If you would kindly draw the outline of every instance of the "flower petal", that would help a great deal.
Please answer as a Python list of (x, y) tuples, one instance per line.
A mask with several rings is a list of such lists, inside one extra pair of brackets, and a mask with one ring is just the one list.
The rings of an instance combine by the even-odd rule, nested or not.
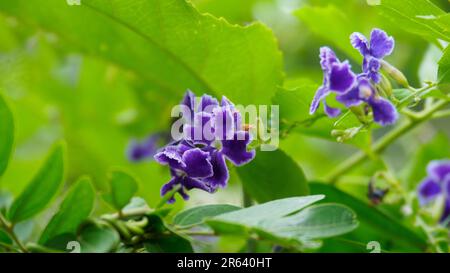
[(369, 54), (369, 47), (367, 39), (363, 34), (356, 32), (352, 34), (351, 34), (350, 38), (352, 46), (356, 49), (359, 50), (362, 55), (365, 56)]
[(336, 96), (336, 100), (343, 104), (347, 107), (350, 107), (358, 105), (362, 103), (362, 101), (359, 94), (360, 94), (359, 89), (359, 85), (354, 87), (351, 90), (343, 94), (340, 94)]
[(434, 160), (429, 163), (427, 167), (427, 172), (430, 178), (437, 182), (443, 183), (444, 181), (450, 173), (450, 160)]
[(236, 131), (235, 122), (232, 109), (228, 106), (224, 106), (219, 108), (214, 109), (213, 116), (214, 114), (214, 118), (213, 122), (214, 126), (214, 132), (217, 140), (231, 139)]
[(382, 58), (391, 54), (393, 51), (395, 44), (395, 42), (392, 36), (388, 36), (383, 30), (377, 29), (373, 29), (371, 33), (370, 46), (370, 52), (373, 57), (381, 59)]
[(176, 146), (167, 146), (161, 151), (157, 153), (154, 157), (157, 162), (163, 165), (169, 165), (171, 168), (180, 169), (184, 168), (186, 166), (182, 159), (182, 154), (178, 151), (178, 147)]
[(199, 112), (195, 114), (193, 124), (185, 124), (183, 127), (183, 134), (186, 139), (194, 142), (195, 143), (199, 143), (209, 145), (213, 141), (215, 136), (214, 134), (212, 116), (211, 114), (204, 112)]
[(162, 138), (161, 134), (157, 133), (159, 134), (154, 134), (147, 138), (144, 142), (140, 143), (136, 141), (132, 141), (129, 146), (127, 150), (128, 159), (134, 162), (138, 162), (149, 158), (153, 159), (153, 157), (156, 153), (158, 149), (158, 141)]
[(219, 152), (215, 151), (211, 153), (211, 163), (213, 167), (213, 176), (202, 179), (209, 184), (210, 184), (211, 188), (215, 189), (219, 187), (223, 187), (222, 188), (226, 187), (229, 177), (229, 172), (223, 155)]
[(219, 106), (219, 104), (216, 98), (213, 98), (212, 96), (204, 94), (201, 98), (200, 101), (198, 108), (198, 112), (203, 112), (212, 113), (213, 109), (218, 106)]
[(365, 73), (367, 73), (370, 79), (376, 83), (379, 83), (381, 80), (381, 76), (379, 71), (381, 67), (381, 64), (379, 60), (375, 58), (370, 57), (366, 57), (368, 58), (365, 58), (363, 68)]
[(310, 113), (311, 115), (315, 113), (320, 105), (320, 103), (329, 93), (329, 89), (323, 86), (322, 86), (317, 90), (310, 107)]
[(419, 184), (418, 189), (418, 195), (419, 201), (421, 205), (425, 205), (427, 204), (443, 192), (440, 185), (431, 179), (427, 178)]
[(215, 191), (213, 188), (212, 188), (206, 183), (199, 179), (196, 179), (188, 177), (184, 177), (182, 183), (184, 187), (188, 190), (195, 189), (193, 188), (198, 189), (211, 193)]
[(389, 125), (394, 123), (397, 121), (398, 117), (398, 113), (394, 105), (389, 101), (383, 98), (379, 97), (372, 97), (368, 102), (372, 108), (373, 111), (374, 121), (383, 126)]
[(341, 110), (337, 108), (333, 108), (327, 105), (324, 99), (324, 111), (327, 115), (328, 117), (333, 118), (339, 116), (341, 114)]
[(236, 165), (239, 166), (249, 162), (253, 159), (255, 155), (255, 150), (247, 151), (247, 146), (250, 142), (251, 138), (249, 132), (243, 131), (239, 131), (234, 134), (233, 139), (229, 140), (222, 140), (222, 148), (221, 153), (224, 155), (232, 162)]
[(331, 71), (331, 67), (333, 63), (339, 62), (338, 58), (337, 58), (335, 53), (328, 47), (321, 47), (320, 50), (320, 63), (323, 71), (327, 74)]
[(351, 66), (347, 61), (342, 63), (336, 63), (332, 64), (331, 69), (329, 76), (329, 89), (334, 92), (339, 93), (344, 93), (348, 91), (352, 88), (355, 83), (356, 79), (356, 75), (351, 71)]
[[(175, 185), (180, 183), (180, 178), (174, 176), (169, 182), (164, 185), (163, 186), (161, 189), (161, 196), (165, 196), (166, 194), (172, 190)], [(168, 201), (168, 203), (174, 203), (175, 201), (174, 194)]]
[(183, 170), (189, 177), (194, 178), (199, 178), (208, 177), (213, 175), (213, 170), (212, 166), (210, 162), (210, 157), (208, 152), (203, 151), (197, 148), (186, 151), (183, 155), (182, 159), (185, 164)]

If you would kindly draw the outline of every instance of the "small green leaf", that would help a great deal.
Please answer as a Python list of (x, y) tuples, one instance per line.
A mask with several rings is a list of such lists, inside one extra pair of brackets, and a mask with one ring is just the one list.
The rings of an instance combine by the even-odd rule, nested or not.
[(39, 244), (45, 245), (49, 239), (62, 234), (69, 233), (75, 233), (79, 225), (88, 218), (94, 205), (95, 193), (90, 179), (86, 177), (83, 177), (74, 185), (62, 203), (58, 212), (52, 218), (40, 237)]
[(30, 183), (21, 194), (13, 203), (9, 211), (8, 218), (14, 223), (16, 223), (28, 219), (43, 210), (49, 203), (58, 190), (63, 181), (64, 175), (64, 166), (63, 151), (64, 149), (62, 144), (58, 144), (53, 150), (42, 167)]
[(4, 99), (0, 95), (0, 178), (7, 167), (11, 154), (13, 146), (14, 132), (13, 116)]
[[(2, 243), (2, 244), (11, 245), (13, 244), (13, 242), (9, 235), (7, 233), (0, 229), (0, 243)], [(0, 244), (0, 245), (1, 248), (1, 244)]]
[(215, 229), (215, 230), (233, 233), (233, 231), (245, 230), (256, 226), (263, 221), (276, 219), (296, 212), (324, 198), (324, 195), (312, 195), (314, 196), (294, 197), (271, 201), (266, 203), (219, 215), (210, 219), (206, 219), (206, 223)]
[(237, 172), (245, 188), (249, 195), (259, 202), (266, 202), (272, 200), (294, 196), (303, 196), (309, 193), (307, 182), (304, 174), (299, 165), (290, 157), (280, 150), (266, 152), (258, 152), (254, 160), (244, 166), (237, 168)]
[(119, 233), (113, 229), (107, 226), (96, 224), (88, 224), (87, 226), (83, 227), (79, 234), (78, 238), (81, 248), (81, 252), (86, 253), (106, 253), (110, 252), (116, 248), (120, 241)]
[(174, 217), (173, 224), (180, 228), (184, 228), (189, 227), (203, 223), (206, 218), (216, 216), (225, 213), (241, 209), (241, 208), (236, 206), (224, 204), (220, 204), (216, 205), (208, 205), (191, 208), (183, 211), (179, 213)]
[(109, 173), (109, 180), (111, 189), (110, 193), (104, 195), (104, 199), (116, 209), (120, 211), (128, 204), (133, 196), (137, 191), (138, 185), (135, 179), (129, 174), (125, 172), (116, 170)]

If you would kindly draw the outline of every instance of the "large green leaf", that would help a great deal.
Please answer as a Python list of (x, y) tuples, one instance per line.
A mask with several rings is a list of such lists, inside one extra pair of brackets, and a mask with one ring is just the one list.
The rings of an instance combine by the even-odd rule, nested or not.
[(289, 216), (274, 220), (266, 220), (258, 224), (258, 228), (265, 232), (275, 235), (279, 239), (288, 241), (291, 240), (296, 240), (300, 242), (337, 236), (347, 233), (355, 229), (358, 224), (355, 213), (352, 210), (345, 206), (336, 204), (323, 204), (309, 207), (304, 209), (298, 213)]
[(180, 228), (184, 228), (189, 227), (203, 223), (206, 218), (216, 216), (225, 213), (241, 209), (241, 208), (236, 206), (224, 204), (215, 204), (213, 205), (208, 205), (190, 208), (179, 213), (174, 217), (173, 224)]
[(95, 197), (95, 192), (93, 188), (91, 180), (87, 177), (83, 177), (73, 186), (65, 198), (60, 207), (58, 212), (52, 218), (40, 237), (39, 243), (45, 245), (48, 240), (59, 235), (67, 233), (75, 234), (79, 225), (88, 218), (93, 208)]
[(160, 237), (149, 239), (144, 242), (144, 246), (147, 251), (151, 253), (192, 253), (193, 249), (191, 243), (186, 239), (182, 237), (175, 234), (168, 235), (161, 235)]
[(111, 192), (105, 195), (104, 196), (105, 200), (109, 203), (115, 208), (120, 211), (128, 204), (138, 189), (138, 185), (135, 179), (129, 174), (125, 172), (116, 170), (109, 173), (110, 188)]
[(0, 178), (6, 169), (11, 155), (13, 144), (14, 134), (14, 130), (13, 119), (12, 114), (2, 96), (0, 96)]
[(303, 172), (296, 162), (280, 150), (274, 151), (258, 152), (254, 160), (244, 166), (237, 168), (237, 171), (246, 191), (258, 202), (266, 202), (272, 200), (294, 196), (303, 196), (309, 193), (307, 182)]
[(371, 240), (384, 239), (388, 238), (389, 240), (395, 238), (394, 244), (406, 245), (421, 248), (426, 246), (425, 240), (415, 232), (405, 226), (389, 216), (374, 207), (372, 207), (365, 203), (348, 194), (343, 192), (336, 188), (330, 185), (319, 183), (310, 183), (312, 193), (317, 194), (322, 194), (326, 195), (326, 202), (338, 202), (351, 208), (356, 213), (361, 224), (359, 228), (354, 232), (357, 232), (364, 227), (371, 230), (370, 232), (364, 231), (371, 236)]
[(230, 99), (240, 103), (267, 103), (282, 80), (282, 59), (273, 35), (266, 27), (258, 23), (243, 27), (229, 24), (224, 20), (201, 14), (186, 1), (178, 0), (136, 0), (132, 1), (114, 0), (83, 0), (81, 6), (68, 6), (64, 0), (18, 0), (18, 1), (0, 1), (0, 11), (18, 17), (26, 22), (38, 25), (55, 33), (75, 47), (88, 53), (99, 56), (132, 70), (160, 90), (180, 94), (189, 88), (199, 93), (204, 92), (227, 95)]
[(431, 41), (436, 41), (436, 39), (440, 39), (450, 41), (450, 31), (444, 29), (438, 19), (440, 16), (445, 15), (445, 12), (429, 0), (410, 0), (406, 1), (402, 0), (381, 0), (379, 1), (367, 1), (371, 4), (378, 5), (383, 15), (390, 19), (394, 24), (402, 26), (402, 29), (421, 36)]
[(93, 224), (88, 224), (81, 229), (79, 233), (78, 240), (80, 244), (81, 248), (81, 252), (86, 253), (106, 253), (110, 252), (116, 248), (120, 241), (120, 237), (117, 231), (110, 227), (105, 225)]
[(7, 217), (14, 223), (16, 223), (27, 219), (42, 211), (49, 203), (58, 190), (63, 181), (64, 175), (64, 164), (63, 151), (64, 149), (62, 144), (58, 144), (52, 151), (44, 164), (30, 183), (20, 195), (12, 204)]
[(218, 230), (224, 230), (232, 231), (237, 227), (245, 229), (253, 227), (266, 220), (276, 219), (296, 212), (324, 198), (324, 195), (315, 195), (316, 196), (294, 197), (280, 199), (261, 204), (235, 211), (222, 214), (206, 220), (207, 224)]
[(206, 221), (218, 234), (238, 234), (255, 233), (264, 238), (283, 245), (294, 246), (313, 240), (331, 237), (343, 234), (355, 229), (357, 225), (356, 216), (353, 211), (344, 206), (335, 204), (328, 204), (308, 207), (304, 208), (321, 199), (325, 196), (320, 195), (282, 199), (240, 210), (223, 214), (206, 220)]

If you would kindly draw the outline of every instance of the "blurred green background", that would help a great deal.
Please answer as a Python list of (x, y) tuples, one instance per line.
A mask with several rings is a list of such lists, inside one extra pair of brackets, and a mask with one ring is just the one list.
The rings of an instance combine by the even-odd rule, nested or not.
[[(168, 169), (153, 162), (131, 163), (126, 159), (126, 149), (130, 139), (142, 139), (152, 133), (170, 128), (170, 108), (182, 98), (182, 92), (175, 94), (155, 86), (135, 72), (122, 68), (111, 60), (79, 48), (74, 42), (64, 39), (64, 33), (54, 33), (43, 28), (31, 20), (15, 17), (0, 9), (0, 91), (7, 99), (13, 111), (16, 125), (15, 152), (10, 166), (0, 182), (2, 190), (18, 195), (36, 171), (53, 143), (59, 139), (67, 140), (67, 186), (81, 175), (91, 175), (98, 190), (106, 190), (106, 172), (113, 166), (125, 167), (140, 179), (139, 195), (143, 197), (152, 205), (158, 203), (160, 187), (169, 179)], [(441, 55), (439, 50), (419, 35), (414, 35), (382, 16), (378, 8), (369, 5), (363, 0), (193, 0), (193, 4), (200, 12), (223, 18), (232, 23), (244, 26), (259, 20), (273, 31), (282, 54), (285, 77), (284, 87), (293, 88), (306, 81), (320, 84), (322, 75), (318, 62), (319, 47), (326, 45), (333, 47), (341, 58), (348, 58), (355, 68), (361, 60), (359, 53), (351, 47), (348, 36), (356, 30), (368, 35), (372, 28), (377, 27), (385, 30), (396, 38), (396, 51), (387, 60), (402, 70), (416, 87), (426, 79), (432, 80), (436, 73), (436, 63)], [(300, 163), (309, 179), (319, 179), (350, 154), (356, 151), (355, 147), (301, 134), (293, 134), (281, 142), (281, 148)], [(391, 147), (384, 156), (394, 170), (407, 176), (405, 166), (413, 165), (412, 160), (420, 145), (434, 140), (437, 135), (447, 147), (450, 130), (447, 120), (440, 120), (419, 128)], [(239, 203), (241, 198), (236, 175), (232, 175), (231, 186), (215, 195), (195, 191), (186, 205), (191, 206), (202, 203)], [(366, 179), (358, 179), (370, 174), (370, 166), (366, 165), (339, 186), (364, 200), (366, 192)], [(448, 13), (450, 6), (447, 0), (434, 1)], [(112, 36), (107, 39), (120, 45), (121, 41)], [(177, 202), (178, 207), (184, 206), (183, 202)], [(199, 96), (203, 90), (194, 90)], [(96, 206), (101, 212), (103, 204)]]

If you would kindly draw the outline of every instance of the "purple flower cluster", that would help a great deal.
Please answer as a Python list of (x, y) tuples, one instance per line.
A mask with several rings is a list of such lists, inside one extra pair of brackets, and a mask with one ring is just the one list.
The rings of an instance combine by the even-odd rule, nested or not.
[(441, 217), (441, 221), (445, 221), (450, 214), (450, 160), (442, 160), (440, 161), (434, 161), (430, 162), (427, 168), (427, 172), (428, 176), (419, 184), (418, 189), (418, 196), (420, 204), (423, 206), (435, 200), (440, 196), (444, 196), (444, 208), (443, 213)]
[(154, 156), (162, 145), (160, 145), (161, 141), (166, 143), (170, 141), (170, 137), (168, 133), (160, 133), (156, 133), (152, 134), (143, 141), (139, 142), (135, 140), (132, 140), (129, 145), (127, 151), (127, 157), (129, 161), (134, 162), (138, 162), (146, 160), (152, 160)]
[[(256, 154), (254, 150), (248, 151), (248, 145), (252, 139), (249, 132), (242, 129), (242, 117), (235, 107), (227, 98), (223, 97), (221, 103), (216, 99), (208, 95), (203, 95), (198, 103), (196, 103), (194, 94), (188, 90), (181, 104), (187, 110), (187, 120), (182, 129), (183, 136), (181, 140), (175, 141), (162, 148), (154, 157), (157, 163), (170, 166), (171, 180), (161, 188), (161, 194), (164, 195), (170, 191), (177, 185), (181, 186), (178, 192), (186, 201), (189, 197), (186, 191), (196, 188), (211, 193), (215, 192), (219, 187), (226, 187), (229, 178), (229, 174), (225, 159), (227, 159), (237, 166), (245, 164), (252, 160)], [(173, 195), (168, 202), (175, 202)]]
[(363, 66), (363, 72), (357, 76), (352, 70), (348, 61), (341, 62), (330, 48), (326, 47), (322, 47), (320, 51), (320, 62), (324, 75), (323, 85), (318, 89), (310, 107), (310, 114), (314, 114), (317, 110), (321, 103), (323, 103), (325, 113), (330, 117), (335, 117), (341, 114), (340, 109), (330, 107), (326, 103), (326, 97), (332, 93), (336, 93), (336, 100), (347, 107), (351, 107), (365, 104), (369, 106), (372, 110), (374, 121), (383, 126), (395, 123), (398, 118), (398, 114), (396, 109), (390, 101), (382, 97), (377, 91), (376, 85), (381, 81), (380, 69), (383, 61), (382, 58), (392, 53), (394, 46), (394, 40), (383, 31), (378, 29), (374, 29), (371, 34), (370, 44), (361, 33), (355, 33), (351, 35), (351, 42), (354, 47), (359, 50), (364, 57)]

